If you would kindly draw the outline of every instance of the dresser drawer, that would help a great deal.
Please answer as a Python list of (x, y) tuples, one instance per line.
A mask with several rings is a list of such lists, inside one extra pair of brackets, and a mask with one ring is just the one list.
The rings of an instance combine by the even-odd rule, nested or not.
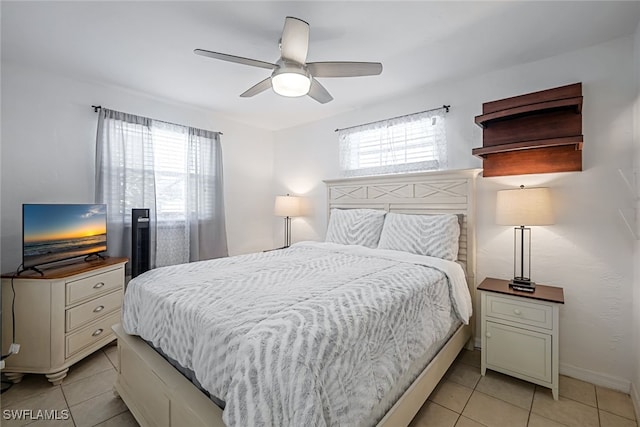
[(112, 270), (99, 274), (74, 281), (66, 282), (66, 304), (71, 305), (85, 300), (90, 299), (118, 288), (123, 288), (124, 273), (122, 268)]
[(91, 325), (70, 334), (66, 335), (66, 356), (67, 358), (79, 351), (95, 343), (104, 339), (109, 336), (113, 335), (112, 326), (120, 322), (120, 310), (117, 311), (91, 324)]
[(552, 305), (543, 303), (524, 301), (522, 298), (514, 299), (487, 293), (486, 298), (485, 316), (521, 323), (525, 325), (529, 325), (547, 329), (553, 329), (553, 309)]
[(109, 294), (96, 298), (73, 308), (66, 310), (66, 332), (76, 329), (85, 325), (120, 308), (122, 303), (123, 295), (123, 291), (119, 290)]

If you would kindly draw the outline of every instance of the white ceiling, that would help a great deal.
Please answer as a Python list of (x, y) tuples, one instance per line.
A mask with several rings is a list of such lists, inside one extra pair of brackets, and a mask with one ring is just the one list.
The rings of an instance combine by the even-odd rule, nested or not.
[[(273, 130), (291, 127), (382, 101), (446, 79), (458, 79), (563, 53), (633, 33), (640, 20), (640, 1), (566, 2), (499, 1), (495, 2), (302, 1), (290, 2), (201, 1), (57, 2), (1, 1), (2, 60), (41, 68), (82, 80), (114, 85), (223, 114), (238, 121)], [(309, 22), (311, 27), (308, 61), (380, 61), (385, 68), (380, 76), (320, 80), (335, 99), (324, 106), (309, 98), (284, 98), (269, 90), (252, 98), (240, 98), (239, 94), (269, 75), (270, 71), (206, 58), (193, 54), (194, 47), (272, 62), (279, 58), (278, 42), (285, 16), (294, 16)]]

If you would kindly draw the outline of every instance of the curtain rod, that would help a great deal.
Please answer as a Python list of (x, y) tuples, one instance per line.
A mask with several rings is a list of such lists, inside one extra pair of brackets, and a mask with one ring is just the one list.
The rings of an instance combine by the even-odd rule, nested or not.
[(422, 113), (439, 110), (441, 109), (445, 109), (445, 112), (448, 113), (450, 109), (451, 105), (442, 105), (441, 107), (435, 108), (414, 113), (407, 114), (394, 117), (377, 121), (370, 122), (358, 125), (356, 125), (344, 128), (339, 128), (335, 129), (335, 132), (339, 132), (338, 131), (350, 129), (361, 126), (364, 126), (380, 122), (380, 121), (397, 119), (400, 118)]
[[(178, 126), (182, 126), (189, 127), (182, 124), (174, 123), (160, 120), (152, 119), (150, 120), (152, 120)], [(97, 113), (100, 109), (104, 108), (100, 105), (91, 105), (92, 109), (93, 108), (95, 113)], [(214, 132), (220, 134), (218, 135), (223, 135), (223, 132), (216, 131), (212, 131)]]

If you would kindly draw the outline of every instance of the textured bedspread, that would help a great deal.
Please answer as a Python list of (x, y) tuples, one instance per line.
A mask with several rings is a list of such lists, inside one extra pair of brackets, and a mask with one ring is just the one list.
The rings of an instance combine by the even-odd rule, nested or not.
[[(130, 282), (125, 295), (123, 321), (125, 331), (150, 341), (183, 366), (192, 370), (203, 387), (226, 402), (222, 420), (229, 426), (359, 426), (411, 363), (448, 332), (455, 313), (466, 324), (470, 313), (470, 301), (461, 267), (455, 263), (392, 251), (373, 250), (361, 247), (308, 242), (298, 244), (288, 249), (161, 268), (147, 272)], [(436, 264), (438, 269), (425, 265)]]

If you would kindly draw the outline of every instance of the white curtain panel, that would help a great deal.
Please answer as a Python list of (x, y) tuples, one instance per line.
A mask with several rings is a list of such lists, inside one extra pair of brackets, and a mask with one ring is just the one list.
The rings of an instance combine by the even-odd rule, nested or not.
[(151, 213), (151, 266), (156, 267), (227, 256), (227, 249), (224, 212), (222, 172), (222, 157), (219, 133), (164, 122), (102, 108), (99, 114), (96, 153), (96, 202), (108, 204), (108, 254), (114, 256), (131, 256), (131, 208), (149, 208)]

